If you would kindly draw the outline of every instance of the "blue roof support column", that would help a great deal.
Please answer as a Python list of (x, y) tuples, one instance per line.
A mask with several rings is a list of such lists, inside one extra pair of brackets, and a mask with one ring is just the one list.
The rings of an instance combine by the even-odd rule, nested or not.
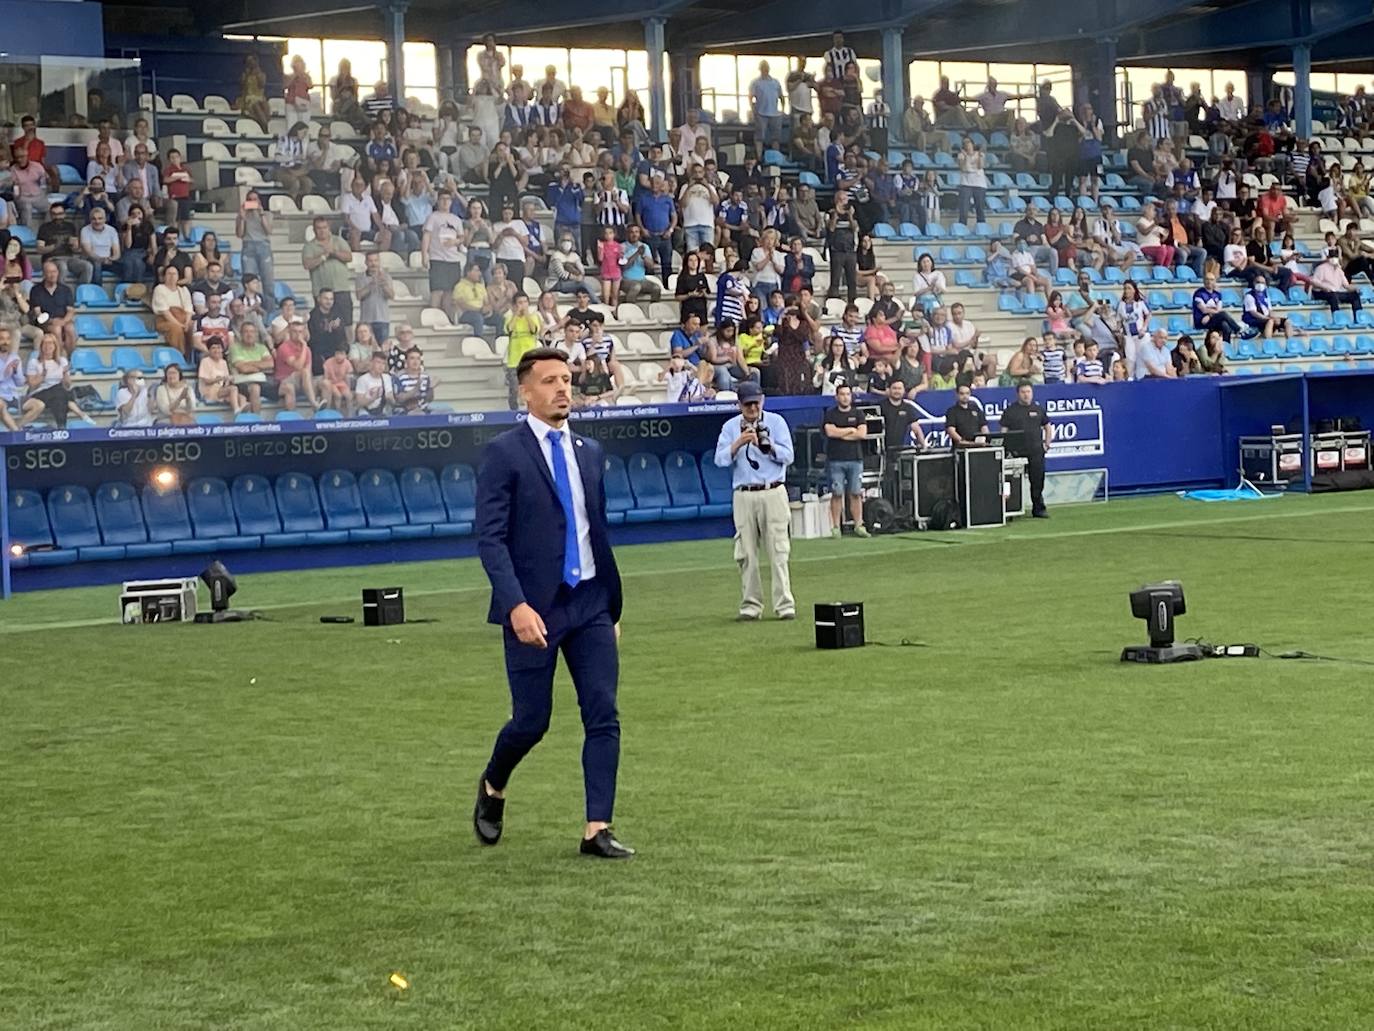
[(899, 26), (890, 26), (883, 29), (881, 35), (881, 75), (884, 101), (889, 109), (888, 128), (889, 140), (901, 140), (903, 114), (907, 106), (906, 96), (907, 66), (903, 50), (903, 29)]
[(1119, 104), (1116, 89), (1117, 41), (1116, 36), (1097, 39), (1089, 86), (1089, 101), (1093, 106), (1095, 114), (1102, 120), (1105, 132), (1105, 142), (1109, 145), (1118, 141)]
[(1264, 65), (1248, 67), (1246, 73), (1247, 97), (1247, 105), (1251, 107), (1258, 106), (1263, 108), (1272, 92), (1273, 79), (1272, 74), (1272, 69)]
[(1295, 76), (1294, 97), (1294, 131), (1299, 139), (1309, 139), (1312, 131), (1312, 95), (1310, 78), (1311, 74), (1311, 47), (1307, 44), (1298, 44), (1293, 47), (1293, 63)]
[(669, 63), (672, 87), (671, 96), (671, 109), (672, 125), (680, 125), (684, 123), (688, 109), (700, 109), (700, 90), (699, 71), (700, 51), (690, 50), (671, 53)]
[(663, 141), (667, 139), (667, 121), (664, 83), (665, 33), (666, 19), (659, 17), (650, 17), (643, 20), (645, 43), (648, 58), (649, 84), (649, 103), (647, 112), (650, 122), (647, 127), (651, 140)]
[(467, 97), (470, 91), (467, 56), (472, 42), (469, 38), (459, 38), (452, 41), (451, 46), (453, 56), (452, 69), (452, 84), (454, 99), (461, 100)]
[(383, 8), (386, 22), (386, 34), (389, 89), (398, 104), (404, 104), (404, 89), (405, 85), (403, 47), (405, 39), (405, 14), (409, 0), (389, 0)]

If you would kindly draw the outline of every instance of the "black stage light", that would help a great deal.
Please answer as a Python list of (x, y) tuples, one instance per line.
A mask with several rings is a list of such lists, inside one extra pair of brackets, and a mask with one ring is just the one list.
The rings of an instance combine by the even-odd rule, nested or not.
[(200, 575), (200, 579), (206, 586), (210, 594), (212, 613), (197, 613), (195, 620), (199, 623), (214, 623), (243, 621), (249, 618), (247, 613), (229, 608), (229, 600), (237, 591), (236, 579), (220, 561), (216, 560), (204, 569)]
[(1166, 581), (1143, 586), (1130, 594), (1132, 616), (1145, 620), (1149, 628), (1150, 645), (1146, 646), (1132, 646), (1122, 650), (1121, 661), (1152, 663), (1169, 663), (1203, 658), (1203, 650), (1195, 644), (1175, 645), (1174, 625), (1176, 616), (1187, 613), (1182, 585), (1175, 581)]

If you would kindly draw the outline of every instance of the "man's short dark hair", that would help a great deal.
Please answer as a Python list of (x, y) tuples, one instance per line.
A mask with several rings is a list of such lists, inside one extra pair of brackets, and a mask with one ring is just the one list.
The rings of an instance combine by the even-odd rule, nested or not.
[(569, 360), (567, 354), (560, 349), (551, 347), (537, 347), (525, 353), (521, 358), (516, 368), (517, 382), (523, 383), (527, 378), (536, 363), (546, 361), (560, 361), (566, 364)]

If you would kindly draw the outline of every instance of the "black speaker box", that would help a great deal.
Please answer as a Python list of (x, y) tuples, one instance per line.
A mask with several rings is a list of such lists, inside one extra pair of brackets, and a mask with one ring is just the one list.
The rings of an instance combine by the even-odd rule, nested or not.
[(402, 588), (386, 588), (382, 589), (362, 589), (363, 607), (363, 623), (367, 626), (380, 626), (404, 624), (405, 620), (403, 596)]
[(863, 603), (834, 602), (830, 603), (819, 603), (815, 605), (815, 623), (816, 647), (820, 649), (832, 649), (862, 647), (865, 643)]

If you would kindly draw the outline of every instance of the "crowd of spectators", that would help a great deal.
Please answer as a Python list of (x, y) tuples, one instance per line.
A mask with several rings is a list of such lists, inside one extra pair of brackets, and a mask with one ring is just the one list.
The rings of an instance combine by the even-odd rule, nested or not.
[[(387, 251), (426, 270), (429, 303), (464, 333), (505, 340), (510, 405), (517, 405), (512, 371), (530, 347), (555, 343), (571, 354), (579, 405), (612, 404), (629, 389), (621, 345), (605, 324), (627, 303), (675, 301), (680, 319), (660, 381), (668, 401), (693, 401), (755, 381), (775, 393), (833, 393), (841, 384), (878, 393), (899, 380), (908, 394), (966, 384), (1085, 381), (1223, 373), (1232, 338), (1298, 335), (1301, 329), (1275, 312), (1270, 288), (1306, 287), (1318, 301), (1360, 309), (1352, 277), (1374, 272), (1374, 249), (1360, 237), (1358, 218), (1374, 214), (1366, 169), (1325, 160), (1319, 142), (1298, 140), (1280, 100), (1246, 110), (1229, 86), (1219, 99), (1181, 91), (1170, 71), (1141, 107), (1141, 127), (1123, 139), (1129, 184), (1153, 198), (1127, 214), (1103, 190), (1105, 126), (1089, 105), (1061, 106), (1050, 83), (1013, 95), (991, 78), (978, 96), (962, 96), (943, 78), (928, 111), (921, 96), (895, 116), (879, 94), (865, 107), (856, 54), (836, 32), (817, 78), (800, 59), (778, 80), (766, 60), (748, 87), (750, 146), (739, 162), (718, 149), (715, 126), (694, 109), (658, 143), (633, 91), (615, 106), (604, 88), (590, 101), (549, 67), (532, 84), (487, 38), (467, 112), (446, 101), (431, 122), (413, 115), (379, 82), (365, 97), (345, 60), (326, 86), (332, 114), (366, 138), (355, 149), (335, 141), (327, 123), (311, 135), (311, 78), (297, 57), (283, 85), (288, 119), (271, 152), (271, 179), (294, 201), (311, 192), (334, 198), (335, 214), (314, 218), (299, 258), (311, 281), (308, 312), (278, 297), (273, 215), (257, 190), (249, 190), (236, 215), (240, 273), (234, 276), (214, 234), (192, 232), (193, 176), (181, 153), (156, 141), (142, 117), (121, 140), (113, 117), (96, 121), (83, 186), (49, 205), (58, 177), (31, 116), (0, 150), (0, 241), (5, 263), (0, 302), (6, 426), (80, 411), (69, 364), (76, 345), (74, 289), (114, 273), (133, 302), (146, 298), (158, 332), (196, 371), (194, 386), (171, 364), (152, 385), (140, 373), (123, 375), (114, 403), (123, 424), (190, 421), (203, 405), (256, 414), (265, 402), (365, 416), (428, 411), (436, 389), (410, 325), (391, 320), (395, 286), (379, 257)], [(1050, 192), (1075, 200), (1070, 210), (1025, 208), (1008, 238), (989, 242), (983, 280), (1044, 312), (1043, 328), (998, 369), (994, 343), (969, 322), (932, 252), (920, 254), (908, 293), (877, 261), (875, 226), (986, 220), (989, 158), (977, 133), (1006, 133), (1005, 161), (1012, 169), (1050, 173)], [(1120, 299), (1099, 292), (1105, 272), (1154, 265), (1194, 287), (1190, 335), (1170, 344), (1139, 286), (1127, 281)], [(891, 120), (917, 149), (953, 147), (953, 197), (935, 172), (887, 162)], [(1292, 240), (1294, 201), (1346, 222), (1311, 262)], [(247, 59), (237, 106), (266, 130), (271, 122), (262, 69)], [(786, 182), (764, 157), (777, 149), (820, 176), (831, 199), (825, 205), (812, 181)], [(1360, 91), (1343, 108), (1352, 134), (1369, 131), (1371, 103)], [(8, 227), (37, 226), (33, 262)], [(1243, 177), (1250, 171), (1277, 177), (1255, 197)], [(821, 317), (830, 298), (844, 306), (837, 325)], [(824, 257), (830, 270), (820, 297), (816, 263)], [(21, 343), (35, 348), (28, 364), (17, 358)], [(1034, 119), (1019, 116), (1021, 102), (1034, 102)]]

